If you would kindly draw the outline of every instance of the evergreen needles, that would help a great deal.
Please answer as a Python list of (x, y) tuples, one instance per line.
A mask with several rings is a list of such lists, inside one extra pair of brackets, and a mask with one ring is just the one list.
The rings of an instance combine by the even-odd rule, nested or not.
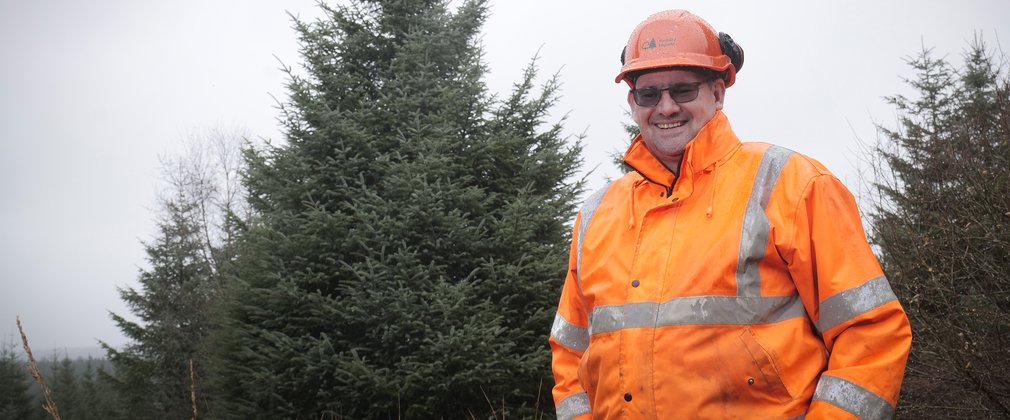
[(510, 94), (500, 99), (485, 87), (478, 33), (488, 10), (485, 0), (466, 1), (451, 10), (447, 1), (411, 0), (403, 1), (360, 1), (338, 6), (323, 5), (328, 17), (314, 22), (298, 22), (306, 73), (291, 73), (290, 100), (281, 106), (287, 133), (286, 144), (248, 151), (246, 181), (254, 214), (226, 281), (227, 304), (214, 335), (216, 411), (229, 418), (316, 418), (325, 414), (345, 418), (444, 418), (504, 416), (499, 400), (510, 417), (530, 417), (538, 407), (552, 407), (549, 393), (538, 393), (538, 384), (550, 376), (547, 337), (567, 263), (571, 214), (582, 184), (572, 179), (580, 163), (578, 141), (563, 137), (561, 123), (546, 123), (558, 89), (557, 79), (549, 78), (538, 88), (535, 62), (530, 64)]
[(888, 97), (899, 113), (898, 129), (879, 129), (884, 138), (874, 150), (877, 156), (874, 190), (876, 200), (871, 211), (872, 238), (880, 252), (882, 264), (910, 319), (913, 330), (913, 346), (898, 414), (913, 417), (946, 418), (1007, 418), (1010, 414), (1010, 368), (1007, 364), (1007, 343), (1010, 338), (1010, 294), (1005, 277), (1010, 261), (1010, 150), (1010, 82), (1005, 55), (988, 50), (978, 37), (963, 54), (963, 64), (956, 67), (926, 49), (908, 61), (916, 76), (907, 80), (917, 95)]

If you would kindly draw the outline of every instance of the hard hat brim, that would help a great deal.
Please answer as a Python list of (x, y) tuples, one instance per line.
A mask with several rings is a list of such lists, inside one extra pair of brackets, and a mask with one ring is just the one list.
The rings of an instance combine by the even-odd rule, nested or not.
[[(700, 54), (681, 54), (676, 56), (661, 57), (650, 59), (640, 59), (632, 60), (625, 64), (615, 79), (615, 83), (619, 83), (624, 80), (628, 79), (629, 74), (643, 71), (668, 68), (685, 67), (693, 67), (704, 68), (720, 72), (725, 72), (725, 76), (726, 86), (729, 87), (735, 80), (735, 70), (730, 62), (729, 57), (724, 55), (716, 58)], [(629, 85), (632, 82), (628, 80)]]

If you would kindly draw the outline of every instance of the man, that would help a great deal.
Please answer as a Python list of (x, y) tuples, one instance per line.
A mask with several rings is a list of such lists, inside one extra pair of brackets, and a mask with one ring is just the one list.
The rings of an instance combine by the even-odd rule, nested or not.
[(912, 338), (908, 322), (865, 238), (853, 196), (822, 164), (789, 150), (763, 143), (740, 143), (721, 110), (743, 60), (743, 51), (725, 34), (716, 34), (705, 21), (683, 10), (671, 10), (650, 16), (633, 31), (622, 58), (623, 67), (615, 80), (629, 83), (628, 103), (640, 131), (624, 156), (632, 171), (588, 199), (576, 221), (569, 267), (550, 339), (556, 385), (553, 391), (559, 419), (618, 418), (888, 418), (893, 415)]

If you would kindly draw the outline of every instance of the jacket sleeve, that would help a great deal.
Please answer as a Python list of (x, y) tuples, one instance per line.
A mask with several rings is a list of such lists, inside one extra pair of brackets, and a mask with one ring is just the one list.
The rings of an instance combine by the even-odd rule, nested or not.
[(579, 379), (578, 372), (580, 359), (589, 345), (589, 332), (584, 300), (577, 279), (578, 253), (577, 249), (578, 219), (573, 237), (567, 273), (556, 315), (551, 330), (549, 341), (552, 352), (552, 368), (555, 381), (553, 396), (556, 406), (556, 412), (558, 420), (581, 419), (589, 419), (591, 414), (588, 396)]
[(823, 174), (813, 177), (806, 185), (796, 204), (792, 255), (787, 258), (789, 269), (805, 306), (829, 353), (828, 366), (819, 378), (806, 419), (837, 418), (886, 419), (893, 417), (911, 344), (911, 331), (907, 317), (891, 289), (865, 237), (855, 200), (838, 179), (830, 175)]

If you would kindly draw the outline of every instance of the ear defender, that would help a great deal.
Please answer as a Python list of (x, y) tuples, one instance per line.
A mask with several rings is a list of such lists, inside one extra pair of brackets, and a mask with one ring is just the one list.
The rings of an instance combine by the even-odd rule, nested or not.
[(735, 68), (736, 72), (740, 71), (744, 62), (744, 50), (733, 40), (731, 36), (723, 32), (719, 32), (719, 41), (722, 52), (729, 57), (731, 62)]

